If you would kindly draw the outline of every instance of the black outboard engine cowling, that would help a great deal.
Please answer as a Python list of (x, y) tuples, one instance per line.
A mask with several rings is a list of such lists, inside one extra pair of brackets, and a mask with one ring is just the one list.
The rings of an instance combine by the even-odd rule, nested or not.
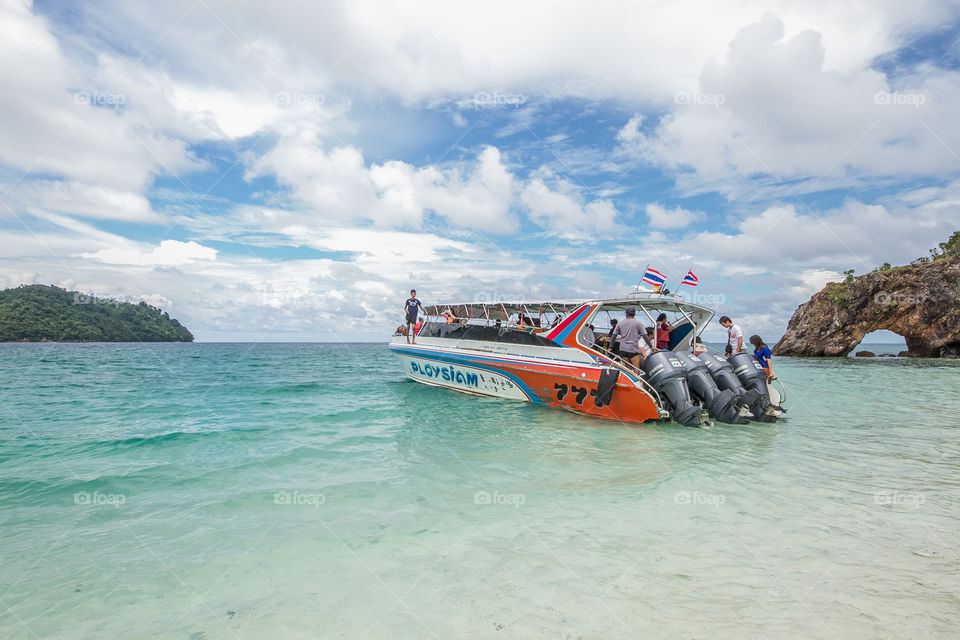
[(766, 374), (756, 358), (749, 353), (738, 353), (729, 357), (728, 361), (733, 367), (735, 373), (745, 388), (756, 393), (756, 397), (752, 399), (750, 409), (757, 420), (772, 422), (776, 421), (775, 412), (778, 408), (771, 404), (766, 383)]
[(685, 370), (682, 363), (673, 353), (666, 351), (658, 351), (652, 353), (643, 360), (642, 367), (647, 376), (648, 382), (660, 393), (665, 396), (670, 405), (672, 416), (676, 421), (687, 426), (700, 426), (700, 420), (701, 408), (691, 401), (689, 390), (687, 386)]
[(747, 424), (749, 420), (739, 415), (741, 396), (729, 389), (721, 390), (711, 375), (707, 365), (695, 355), (682, 352), (672, 354), (683, 363), (687, 378), (687, 385), (693, 397), (699, 401), (712, 417), (722, 422), (733, 424)]
[(742, 396), (746, 391), (740, 382), (734, 371), (733, 365), (725, 358), (716, 354), (708, 352), (703, 352), (696, 357), (706, 366), (709, 372), (720, 389), (733, 391), (737, 395)]
[(739, 406), (752, 412), (751, 407), (758, 402), (759, 395), (756, 390), (744, 388), (736, 374), (733, 366), (726, 358), (710, 352), (705, 352), (698, 355), (699, 359), (705, 364), (714, 380), (721, 390), (729, 390), (740, 397)]

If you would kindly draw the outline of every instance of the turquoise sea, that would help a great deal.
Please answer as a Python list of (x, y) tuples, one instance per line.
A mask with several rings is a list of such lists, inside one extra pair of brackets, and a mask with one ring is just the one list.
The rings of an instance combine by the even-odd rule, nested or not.
[(3, 344), (0, 358), (0, 638), (165, 638), (185, 640), (303, 638), (395, 639), (400, 638), (957, 638), (960, 618), (960, 362), (896, 359), (776, 359), (776, 371), (789, 387), (787, 421), (697, 430), (672, 424), (622, 425), (521, 403), (473, 397), (408, 381), (383, 344)]

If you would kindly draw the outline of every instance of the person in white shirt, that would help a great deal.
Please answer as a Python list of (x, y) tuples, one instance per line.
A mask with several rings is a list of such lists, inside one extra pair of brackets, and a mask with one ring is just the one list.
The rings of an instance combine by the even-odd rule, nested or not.
[(727, 329), (728, 339), (726, 351), (727, 355), (737, 354), (744, 351), (743, 341), (743, 333), (741, 329), (738, 325), (733, 323), (731, 319), (727, 316), (722, 316), (719, 320), (720, 324)]

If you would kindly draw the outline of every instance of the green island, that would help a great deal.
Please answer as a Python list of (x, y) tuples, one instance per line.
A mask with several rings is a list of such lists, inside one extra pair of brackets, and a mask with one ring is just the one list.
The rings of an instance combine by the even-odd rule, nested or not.
[(45, 342), (192, 342), (195, 338), (190, 331), (167, 313), (142, 301), (137, 304), (96, 297), (50, 285), (24, 285), (0, 291), (0, 342)]

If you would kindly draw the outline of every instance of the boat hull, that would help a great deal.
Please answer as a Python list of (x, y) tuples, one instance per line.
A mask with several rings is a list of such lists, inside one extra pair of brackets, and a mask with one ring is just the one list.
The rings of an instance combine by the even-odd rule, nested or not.
[(389, 346), (402, 363), (406, 374), (412, 379), (425, 384), (445, 387), (465, 392), (514, 400), (519, 400), (561, 408), (588, 415), (627, 422), (640, 422), (657, 419), (661, 416), (655, 401), (646, 391), (623, 374), (618, 382), (608, 405), (597, 406), (596, 395), (603, 366), (500, 354), (468, 352), (462, 349), (446, 348), (430, 345), (394, 343)]

